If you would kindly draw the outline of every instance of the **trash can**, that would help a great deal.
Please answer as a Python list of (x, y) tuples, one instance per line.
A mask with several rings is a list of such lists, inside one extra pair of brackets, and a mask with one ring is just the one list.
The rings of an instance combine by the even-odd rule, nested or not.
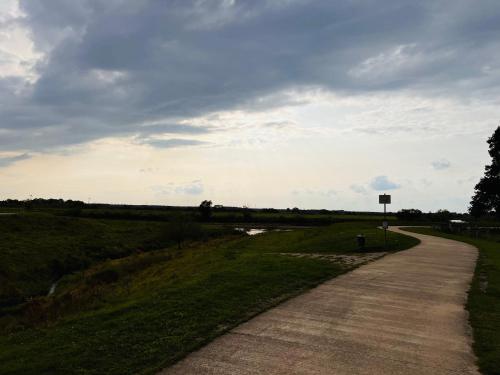
[(364, 250), (365, 246), (365, 236), (362, 234), (358, 234), (356, 237), (356, 239), (359, 251), (360, 250)]

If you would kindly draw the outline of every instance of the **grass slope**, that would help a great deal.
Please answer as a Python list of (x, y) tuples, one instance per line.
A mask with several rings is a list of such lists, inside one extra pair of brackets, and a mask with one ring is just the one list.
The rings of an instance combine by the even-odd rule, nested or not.
[(74, 271), (84, 269), (100, 261), (123, 257), (134, 252), (162, 248), (173, 244), (170, 227), (174, 224), (168, 223), (142, 222), (132, 222), (113, 220), (96, 220), (62, 217), (45, 214), (23, 214), (11, 216), (0, 216), (0, 307), (18, 303), (27, 297), (46, 294), (51, 284), (60, 277)]
[(449, 234), (428, 228), (411, 228), (410, 231), (453, 239), (475, 245), (481, 252), (476, 267), (473, 281), (468, 296), (467, 310), (469, 311), (469, 319), (473, 329), (474, 341), (474, 350), (478, 358), (478, 366), (483, 374), (500, 374), (500, 242), (472, 238), (465, 236)]
[[(315, 259), (287, 257), (275, 253), (289, 251), (296, 252), (351, 253), (355, 248), (354, 235), (362, 231), (367, 237), (367, 244), (374, 250), (382, 249), (383, 234), (372, 223), (351, 223), (289, 232), (274, 232), (253, 237), (231, 237), (195, 244), (180, 250), (174, 247), (105, 262), (86, 271), (63, 279), (54, 297), (42, 297), (21, 317), (4, 317), (0, 324), (4, 331), (0, 336), (0, 374), (121, 374), (152, 373), (174, 362), (239, 323), (287, 298), (345, 271), (337, 264)], [(408, 248), (419, 242), (413, 238), (390, 233), (391, 250)]]

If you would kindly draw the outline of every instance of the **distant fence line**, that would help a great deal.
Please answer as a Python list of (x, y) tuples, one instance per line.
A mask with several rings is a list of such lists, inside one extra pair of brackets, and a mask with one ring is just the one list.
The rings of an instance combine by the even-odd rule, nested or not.
[(445, 223), (434, 226), (434, 228), (444, 232), (465, 235), (474, 238), (495, 239), (500, 241), (500, 227), (494, 226), (484, 226), (462, 225), (451, 225), (448, 223)]

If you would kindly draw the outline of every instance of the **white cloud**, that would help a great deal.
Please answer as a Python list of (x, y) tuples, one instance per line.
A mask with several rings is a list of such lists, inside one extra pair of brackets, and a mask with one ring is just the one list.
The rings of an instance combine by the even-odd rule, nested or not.
[(350, 186), (350, 189), (356, 193), (361, 194), (367, 194), (367, 190), (366, 189), (363, 185), (354, 184)]
[(308, 195), (313, 196), (317, 195), (315, 196), (331, 197), (336, 195), (337, 194), (336, 190), (332, 189), (312, 189), (307, 188), (303, 189), (296, 189), (292, 191), (292, 194), (297, 195), (303, 195), (307, 196)]
[(17, 0), (3, 0), (0, 7), (0, 78), (6, 78), (17, 77), (28, 83), (34, 83), (38, 76), (35, 70), (35, 65), (43, 55), (36, 51), (33, 41), (31, 39), (29, 29), (23, 23), (24, 15), (19, 8), (19, 4)]
[(177, 186), (175, 189), (175, 193), (180, 194), (195, 195), (199, 195), (203, 193), (204, 192), (204, 188), (203, 183), (199, 180), (195, 180), (188, 184), (181, 186)]
[(201, 180), (195, 180), (191, 182), (186, 184), (180, 184), (170, 183), (166, 185), (156, 185), (150, 187), (152, 191), (159, 195), (188, 195), (197, 196), (203, 194), (204, 190), (203, 184)]

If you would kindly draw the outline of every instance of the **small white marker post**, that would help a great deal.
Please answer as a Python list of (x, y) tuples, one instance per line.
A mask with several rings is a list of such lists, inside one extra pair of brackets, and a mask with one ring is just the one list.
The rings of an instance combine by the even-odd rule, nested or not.
[(386, 206), (387, 204), (391, 204), (391, 195), (383, 194), (384, 195), (379, 195), (379, 204), (383, 204), (384, 206), (384, 219), (383, 223), (384, 233), (384, 241), (385, 245), (384, 246), (386, 250), (387, 248), (387, 236), (388, 222), (386, 219)]

